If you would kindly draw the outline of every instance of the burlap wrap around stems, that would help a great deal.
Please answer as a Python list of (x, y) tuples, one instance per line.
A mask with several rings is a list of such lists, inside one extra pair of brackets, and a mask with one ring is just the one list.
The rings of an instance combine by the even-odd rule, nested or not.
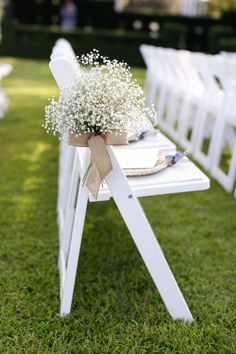
[(107, 150), (106, 145), (123, 145), (128, 144), (128, 137), (126, 131), (122, 132), (114, 129), (112, 133), (103, 133), (99, 135), (95, 135), (94, 133), (83, 133), (85, 132), (77, 133), (69, 133), (68, 138), (68, 144), (79, 147), (89, 147), (91, 152), (91, 167), (90, 167), (86, 183), (88, 189), (96, 201), (101, 182), (112, 170), (112, 165), (109, 154)]

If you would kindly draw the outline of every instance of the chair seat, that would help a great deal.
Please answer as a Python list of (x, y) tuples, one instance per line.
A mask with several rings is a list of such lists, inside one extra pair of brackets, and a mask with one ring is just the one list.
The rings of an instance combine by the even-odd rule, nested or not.
[[(169, 167), (162, 171), (151, 175), (146, 176), (130, 177), (127, 178), (133, 192), (136, 197), (140, 197), (185, 192), (204, 190), (210, 188), (210, 181), (208, 177), (200, 171), (200, 169), (186, 157), (173, 167)], [(111, 194), (105, 183), (100, 189), (98, 196), (97, 201), (105, 201), (111, 199)], [(89, 194), (89, 201), (94, 202), (93, 196)], [(116, 150), (114, 147), (114, 151)], [(174, 153), (173, 151), (170, 153)]]

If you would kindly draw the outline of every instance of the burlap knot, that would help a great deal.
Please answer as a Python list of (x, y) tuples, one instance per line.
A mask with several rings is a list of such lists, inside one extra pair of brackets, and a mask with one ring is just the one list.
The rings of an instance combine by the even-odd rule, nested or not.
[(86, 185), (96, 201), (101, 182), (112, 170), (112, 165), (109, 154), (107, 150), (106, 145), (121, 145), (128, 144), (128, 139), (127, 132), (121, 132), (114, 129), (112, 133), (103, 133), (99, 135), (95, 135), (94, 133), (69, 133), (68, 138), (68, 144), (79, 147), (89, 147), (91, 152), (91, 166), (87, 178)]

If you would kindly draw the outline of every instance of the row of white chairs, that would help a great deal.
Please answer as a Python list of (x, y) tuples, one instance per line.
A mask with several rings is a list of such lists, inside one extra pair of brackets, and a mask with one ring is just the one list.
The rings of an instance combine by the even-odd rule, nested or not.
[[(0, 119), (4, 118), (6, 112), (8, 108), (9, 102), (9, 100), (5, 93), (4, 89), (0, 86)], [(12, 71), (12, 67), (10, 64), (4, 63), (0, 63), (0, 81)]]
[[(191, 322), (193, 318), (189, 309), (165, 258), (158, 242), (140, 205), (137, 197), (173, 193), (196, 191), (209, 188), (209, 179), (186, 157), (174, 167), (156, 175), (139, 177), (126, 178), (117, 160), (117, 152), (121, 149), (125, 149), (128, 155), (131, 149), (146, 149), (154, 147), (162, 151), (175, 151), (175, 145), (161, 133), (155, 135), (127, 146), (119, 147), (108, 146), (107, 149), (112, 162), (113, 169), (105, 179), (105, 183), (101, 187), (96, 201), (109, 200), (112, 196), (141, 255), (164, 302), (172, 318)], [(84, 223), (88, 201), (95, 202), (92, 196), (82, 182), (82, 178), (90, 161), (90, 152), (88, 148), (79, 148), (68, 146), (66, 142), (62, 142), (60, 146), (58, 199), (57, 211), (58, 213), (59, 241), (60, 297), (61, 301), (60, 310), (61, 317), (70, 313), (76, 274)], [(70, 44), (63, 39), (59, 39), (53, 49), (49, 66), (60, 90), (72, 86), (74, 81), (80, 74), (80, 68), (76, 61), (76, 57)]]
[(209, 55), (202, 53), (194, 53), (189, 51), (158, 47), (147, 45), (141, 45), (140, 50), (147, 67), (145, 88), (147, 104), (157, 106), (159, 127), (184, 148), (188, 150), (193, 156), (228, 192), (232, 192), (236, 181), (236, 64), (235, 55), (224, 53), (217, 55)]

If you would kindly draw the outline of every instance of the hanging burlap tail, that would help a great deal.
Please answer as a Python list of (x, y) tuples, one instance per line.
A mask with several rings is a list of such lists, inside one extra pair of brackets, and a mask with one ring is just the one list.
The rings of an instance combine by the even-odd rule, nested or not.
[(91, 153), (91, 165), (90, 172), (87, 179), (86, 185), (95, 199), (97, 199), (97, 196), (99, 189), (101, 181), (112, 171), (112, 164), (105, 143), (104, 139), (99, 135), (93, 136), (88, 139), (88, 145), (90, 149)]
[(106, 145), (121, 145), (128, 144), (127, 132), (119, 133), (121, 132), (115, 130), (111, 133), (104, 133), (100, 135), (96, 135), (92, 133), (81, 133), (79, 134), (69, 133), (68, 140), (68, 145), (79, 146), (89, 146), (91, 153), (91, 165), (87, 179), (86, 185), (96, 201), (101, 181), (112, 171), (112, 165), (109, 154), (107, 150)]

